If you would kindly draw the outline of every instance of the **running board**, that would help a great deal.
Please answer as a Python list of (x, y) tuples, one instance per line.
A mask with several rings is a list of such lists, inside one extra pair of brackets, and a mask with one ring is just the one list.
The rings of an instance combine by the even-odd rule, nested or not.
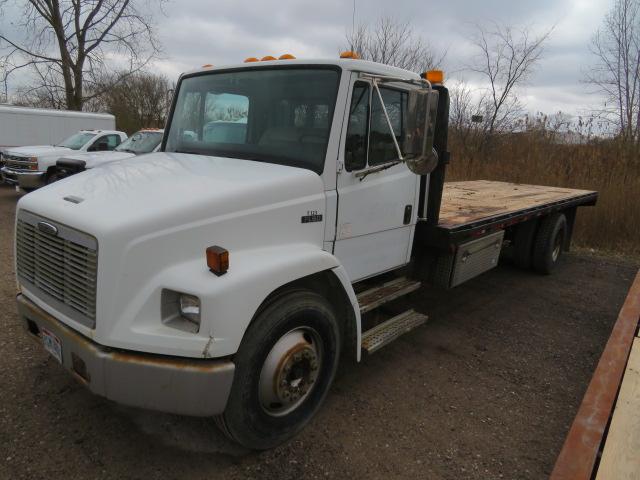
[(361, 347), (370, 355), (395, 340), (402, 335), (410, 331), (426, 322), (428, 317), (411, 309), (392, 318), (362, 333)]
[(407, 279), (403, 277), (391, 281), (376, 287), (369, 289), (358, 294), (357, 298), (361, 314), (363, 314), (375, 309), (384, 304), (408, 294), (420, 288), (422, 282)]

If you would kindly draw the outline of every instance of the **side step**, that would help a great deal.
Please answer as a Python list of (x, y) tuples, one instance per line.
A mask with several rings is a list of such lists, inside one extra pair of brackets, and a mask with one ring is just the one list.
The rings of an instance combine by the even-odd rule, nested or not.
[(360, 310), (361, 314), (371, 311), (386, 303), (413, 292), (421, 287), (421, 282), (412, 280), (402, 277), (367, 290), (362, 292), (357, 295), (357, 299), (360, 306)]
[(410, 331), (426, 322), (428, 317), (411, 309), (388, 320), (364, 332), (363, 332), (361, 345), (363, 350), (367, 351), (369, 355), (390, 343), (405, 333)]

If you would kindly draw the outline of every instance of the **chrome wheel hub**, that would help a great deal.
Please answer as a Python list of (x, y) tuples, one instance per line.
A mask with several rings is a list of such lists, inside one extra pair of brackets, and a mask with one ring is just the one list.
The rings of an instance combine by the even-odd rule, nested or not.
[(554, 247), (552, 251), (552, 261), (555, 263), (558, 259), (560, 255), (563, 241), (563, 235), (559, 234), (557, 234), (554, 243)]
[(280, 416), (288, 414), (302, 404), (314, 387), (321, 366), (322, 356), (321, 342), (318, 333), (310, 327), (299, 327), (285, 334), (277, 341), (266, 358), (261, 371), (259, 385), (259, 400), (264, 411), (273, 416)]

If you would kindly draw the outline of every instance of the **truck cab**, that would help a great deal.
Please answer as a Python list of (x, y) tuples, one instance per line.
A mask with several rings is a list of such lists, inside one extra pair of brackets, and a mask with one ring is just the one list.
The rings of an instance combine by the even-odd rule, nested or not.
[[(228, 437), (250, 448), (269, 448), (291, 438), (314, 416), (326, 396), (343, 353), (358, 360), (426, 321), (425, 313), (408, 310), (381, 322), (375, 314), (379, 307), (417, 290), (434, 264), (440, 278), (452, 278), (462, 271), (467, 279), (496, 265), (507, 223), (494, 219), (482, 229), (456, 228), (457, 245), (437, 229), (447, 160), (448, 91), (437, 73), (424, 78), (412, 72), (358, 59), (352, 53), (338, 60), (256, 60), (226, 67), (206, 67), (180, 76), (160, 150), (129, 162), (116, 162), (82, 173), (21, 198), (16, 213), (16, 271), (19, 284), (18, 307), (25, 330), (94, 393), (124, 404), (182, 414), (213, 417)], [(551, 247), (567, 228), (553, 216), (556, 227), (531, 229), (554, 235), (544, 258), (551, 258)], [(547, 208), (559, 210), (577, 205), (557, 202)], [(534, 221), (531, 207), (526, 221)]]
[(54, 146), (50, 145), (17, 147), (5, 149), (2, 156), (4, 164), (1, 170), (3, 181), (29, 191), (51, 183), (56, 180), (55, 171), (56, 162), (61, 156), (74, 152), (87, 152), (110, 151), (115, 148), (128, 137), (124, 132), (112, 130), (81, 130)]

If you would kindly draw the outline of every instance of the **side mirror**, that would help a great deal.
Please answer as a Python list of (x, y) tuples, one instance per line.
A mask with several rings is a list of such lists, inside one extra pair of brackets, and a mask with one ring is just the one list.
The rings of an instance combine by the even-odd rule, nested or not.
[(435, 169), (438, 163), (438, 156), (433, 147), (439, 94), (434, 90), (419, 89), (410, 91), (408, 99), (407, 120), (407, 126), (404, 141), (404, 155), (408, 168), (417, 175), (427, 175)]

